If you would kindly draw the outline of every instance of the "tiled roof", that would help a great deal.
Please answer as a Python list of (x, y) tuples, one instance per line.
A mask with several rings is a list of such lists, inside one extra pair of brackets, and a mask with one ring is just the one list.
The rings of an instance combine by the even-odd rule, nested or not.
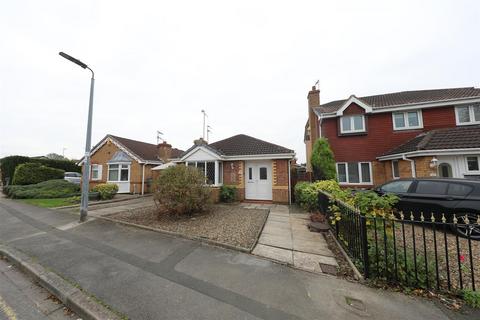
[(217, 150), (222, 154), (227, 156), (248, 155), (273, 154), (281, 154), (294, 153), (294, 151), (278, 145), (274, 144), (243, 134), (239, 134), (226, 139), (209, 144), (209, 147), (213, 148)]
[[(109, 136), (117, 141), (141, 159), (149, 161), (160, 161), (158, 157), (158, 152), (157, 145), (143, 142), (126, 138), (116, 136), (112, 135), (107, 135)], [(171, 157), (176, 158), (180, 156), (183, 152), (183, 151), (172, 147), (172, 153)]]
[[(462, 88), (436, 89), (427, 90), (405, 91), (371, 96), (359, 97), (357, 98), (375, 109), (379, 109), (387, 107), (432, 102), (478, 97), (480, 98), (480, 89), (472, 87), (466, 87)], [(336, 112), (348, 99), (332, 101), (315, 108), (319, 113), (327, 113)]]
[[(240, 156), (274, 154), (291, 154), (295, 152), (290, 149), (271, 143), (243, 134), (239, 134), (226, 139), (215, 142), (204, 146), (216, 153), (220, 155), (229, 156)], [(197, 146), (193, 146), (183, 154), (185, 155)]]
[(389, 151), (382, 156), (384, 156), (404, 153), (422, 150), (458, 149), (480, 148), (480, 125), (475, 125), (473, 126), (466, 126), (444, 129), (434, 130), (424, 133)]

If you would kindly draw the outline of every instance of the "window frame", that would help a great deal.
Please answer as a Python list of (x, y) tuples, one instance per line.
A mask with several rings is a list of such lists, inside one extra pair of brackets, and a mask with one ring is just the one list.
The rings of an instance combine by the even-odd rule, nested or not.
[[(349, 162), (338, 162), (336, 164), (337, 181), (338, 181), (340, 185), (373, 185), (373, 180), (372, 163), (367, 161), (362, 161), (360, 162), (351, 162), (349, 163), (357, 163), (358, 172), (359, 180), (361, 182), (355, 183), (357, 182), (349, 182), (348, 164)], [(346, 181), (347, 182), (340, 182), (338, 179), (338, 172), (339, 165), (345, 165)], [(362, 169), (362, 164), (368, 164), (369, 168), (369, 182), (365, 182), (363, 178)]]
[[(400, 179), (400, 166), (399, 168), (400, 161), (398, 160), (393, 160), (391, 161), (392, 169), (392, 177), (394, 180), (399, 179)], [(395, 167), (394, 163), (397, 163), (397, 169), (398, 169), (397, 171), (398, 175), (395, 175)]]
[[(480, 157), (479, 155), (466, 155), (465, 158), (465, 166), (467, 173), (480, 173)], [(474, 156), (477, 160), (477, 166), (479, 169), (477, 170), (469, 170), (468, 163), (468, 158), (473, 158)]]
[[(93, 181), (97, 181), (102, 180), (103, 170), (103, 165), (99, 164), (92, 164), (91, 167), (90, 180)], [(94, 176), (94, 171), (98, 172), (97, 173), (97, 177), (95, 179)]]
[[(108, 163), (107, 166), (107, 182), (118, 183), (124, 183), (131, 182), (131, 164), (129, 163), (124, 163), (119, 162), (115, 163)], [(128, 170), (128, 179), (126, 180), (122, 180), (121, 178), (122, 170), (126, 170), (125, 169)], [(117, 171), (118, 175), (116, 180), (110, 180), (110, 172), (112, 171)], [(112, 170), (110, 166), (118, 166)], [(123, 166), (128, 166), (125, 168), (123, 168)]]
[[(366, 131), (366, 124), (365, 115), (363, 114), (352, 114), (354, 115), (349, 115), (341, 116), (339, 120), (340, 124), (340, 133), (343, 134), (363, 133), (367, 132)], [(359, 115), (362, 119), (362, 127), (364, 127), (360, 130), (354, 128), (354, 117), (358, 117)], [(351, 130), (346, 131), (343, 127), (343, 121), (341, 120), (348, 118), (350, 121)]]
[[(476, 120), (475, 118), (474, 109), (476, 107), (480, 108), (480, 104), (476, 103), (478, 104), (460, 105), (455, 106), (455, 113), (456, 125), (458, 126), (473, 125), (480, 124), (480, 119)], [(459, 108), (466, 108), (464, 107), (468, 107), (469, 121), (467, 122), (460, 122), (460, 118), (458, 112)]]
[[(394, 132), (395, 131), (409, 130), (422, 129), (423, 127), (423, 119), (422, 110), (420, 109), (418, 110), (409, 110), (396, 112), (392, 112), (392, 120)], [(418, 120), (418, 125), (416, 126), (411, 126), (408, 119), (408, 114), (414, 112), (418, 113), (417, 114)], [(395, 117), (396, 114), (402, 114), (404, 119), (405, 127), (398, 127), (396, 126)]]
[[(223, 184), (223, 163), (222, 161), (214, 160), (195, 160), (193, 161), (186, 161), (185, 164), (188, 167), (193, 167), (197, 168), (198, 167), (198, 163), (203, 163), (203, 171), (205, 178), (205, 184), (208, 186), (215, 187), (222, 186)], [(214, 163), (215, 172), (214, 173), (215, 175), (213, 183), (209, 184), (207, 182), (208, 177), (207, 174), (208, 167), (207, 163)]]

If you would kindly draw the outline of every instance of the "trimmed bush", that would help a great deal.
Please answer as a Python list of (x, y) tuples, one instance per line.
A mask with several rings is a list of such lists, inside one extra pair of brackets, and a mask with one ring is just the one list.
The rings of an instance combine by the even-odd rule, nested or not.
[(92, 190), (94, 192), (98, 192), (101, 200), (108, 200), (113, 198), (118, 191), (118, 186), (115, 184), (106, 183), (104, 184), (99, 184), (95, 186)]
[(155, 181), (156, 187), (156, 191), (154, 194), (154, 200), (159, 210), (159, 217), (161, 214), (184, 215), (189, 215), (197, 212), (201, 212), (206, 210), (211, 201), (210, 196), (211, 191), (209, 187), (205, 185), (205, 176), (195, 168), (189, 167), (183, 165), (179, 165), (163, 170)]
[(340, 187), (337, 181), (333, 180), (324, 180), (322, 181), (318, 181), (314, 183), (302, 182), (297, 183), (294, 190), (296, 202), (305, 210), (310, 212), (314, 212), (319, 210), (318, 196), (318, 192), (321, 190), (338, 197), (345, 192)]
[(23, 163), (25, 164), (20, 164), (16, 167), (12, 183), (14, 185), (24, 185), (40, 183), (40, 182), (57, 179), (64, 179), (64, 171), (60, 169), (53, 168), (42, 165), (38, 163)]
[(80, 186), (67, 181), (62, 179), (60, 180), (51, 180), (42, 182), (37, 184), (25, 185), (12, 185), (4, 187), (3, 192), (9, 197), (17, 199), (35, 199), (58, 198), (64, 198), (73, 196), (77, 195), (80, 190)]
[(315, 143), (313, 147), (311, 158), (311, 163), (315, 180), (331, 180), (336, 178), (336, 172), (334, 155), (326, 138), (319, 138)]
[(37, 158), (31, 158), (23, 156), (10, 156), (0, 159), (0, 170), (1, 178), (3, 185), (7, 185), (6, 184), (8, 178), (11, 185), (14, 174), (17, 165), (29, 162), (34, 163), (39, 163), (44, 165), (48, 167), (54, 168), (61, 169), (68, 172), (81, 172), (81, 167), (77, 165), (74, 161), (66, 160), (60, 160)]
[(228, 203), (234, 202), (236, 197), (236, 187), (234, 186), (229, 186), (225, 185), (220, 187), (220, 201)]

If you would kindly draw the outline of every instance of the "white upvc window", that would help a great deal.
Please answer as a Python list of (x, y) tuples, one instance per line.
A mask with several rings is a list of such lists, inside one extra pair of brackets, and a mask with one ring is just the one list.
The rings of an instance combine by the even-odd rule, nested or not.
[(345, 116), (340, 117), (340, 131), (342, 134), (353, 133), (357, 133), (364, 132), (366, 131), (365, 126), (365, 116), (363, 115), (349, 115)]
[(466, 163), (467, 172), (472, 173), (479, 173), (480, 171), (480, 156), (467, 156), (465, 157)]
[(394, 130), (406, 130), (423, 128), (423, 123), (422, 114), (421, 110), (412, 110), (414, 111), (396, 112), (392, 113), (393, 122), (393, 126)]
[(218, 186), (223, 185), (223, 166), (222, 162), (218, 161), (186, 161), (186, 165), (190, 167), (195, 167), (205, 175), (205, 181), (207, 185)]
[(400, 178), (399, 161), (400, 160), (392, 160), (392, 173), (393, 179), (398, 179)]
[(90, 180), (101, 180), (102, 178), (102, 172), (103, 166), (99, 164), (92, 164), (91, 167), (91, 171)]
[(122, 164), (119, 163), (115, 164), (108, 164), (108, 170), (107, 181), (110, 182), (125, 182), (130, 180), (130, 165), (128, 164)]
[(337, 170), (337, 174), (338, 180), (340, 184), (346, 184), (371, 185), (373, 180), (372, 179), (372, 169), (371, 162), (341, 162), (336, 164)]
[(480, 124), (480, 104), (475, 104), (477, 105), (467, 105), (459, 106), (455, 107), (456, 123), (458, 125), (465, 125)]

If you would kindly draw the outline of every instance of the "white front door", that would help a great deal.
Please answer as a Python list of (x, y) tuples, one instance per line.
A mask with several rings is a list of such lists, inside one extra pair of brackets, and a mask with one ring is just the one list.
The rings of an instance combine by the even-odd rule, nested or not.
[(108, 177), (107, 182), (116, 184), (119, 188), (118, 193), (130, 193), (130, 164), (123, 164), (120, 163), (116, 164), (108, 164)]
[(272, 161), (246, 161), (245, 170), (245, 198), (252, 200), (272, 200)]

